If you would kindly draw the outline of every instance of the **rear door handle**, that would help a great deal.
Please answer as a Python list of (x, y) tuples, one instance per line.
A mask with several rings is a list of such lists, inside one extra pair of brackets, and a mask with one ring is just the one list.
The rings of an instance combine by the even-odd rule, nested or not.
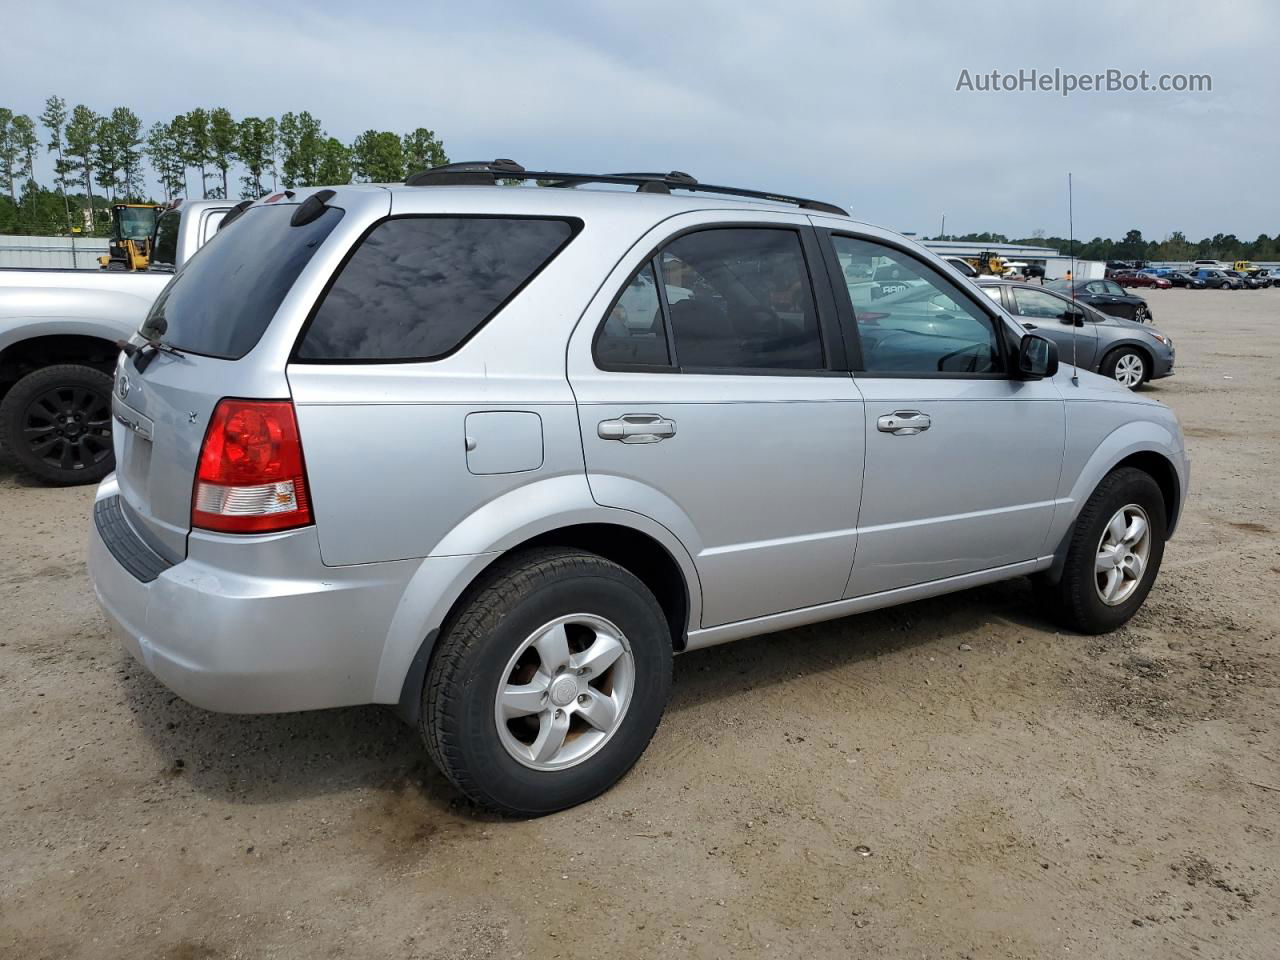
[(676, 435), (676, 422), (654, 414), (626, 414), (616, 419), (601, 421), (598, 425), (598, 436), (603, 439), (620, 441), (624, 443), (653, 443)]
[(899, 436), (913, 436), (931, 428), (931, 418), (918, 410), (900, 410), (878, 418), (877, 425), (879, 431)]

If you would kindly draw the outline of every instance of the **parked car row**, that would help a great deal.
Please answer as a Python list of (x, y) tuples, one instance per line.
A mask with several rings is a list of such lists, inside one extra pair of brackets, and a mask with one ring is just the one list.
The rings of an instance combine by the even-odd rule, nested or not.
[(1274, 280), (1270, 275), (1252, 275), (1230, 269), (1202, 268), (1194, 272), (1191, 276), (1202, 281), (1205, 287), (1217, 289), (1258, 289), (1271, 286)]
[(1277, 285), (1280, 281), (1280, 269), (1260, 267), (1245, 259), (1229, 263), (1213, 260), (1197, 260), (1187, 270), (1165, 267), (1150, 267), (1143, 261), (1107, 261), (1104, 277), (1128, 288), (1167, 289), (1171, 287), (1182, 287), (1192, 289), (1259, 289)]

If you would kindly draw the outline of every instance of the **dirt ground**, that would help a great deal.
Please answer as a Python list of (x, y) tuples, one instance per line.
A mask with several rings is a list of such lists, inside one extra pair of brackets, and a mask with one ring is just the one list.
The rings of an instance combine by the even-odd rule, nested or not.
[(1177, 341), (1177, 376), (1147, 388), (1181, 415), (1194, 461), (1190, 504), (1151, 598), (1127, 629), (1099, 639), (1060, 634), (1038, 614), (1023, 580), (678, 657), (674, 698), (650, 751), (616, 789), (586, 807), (535, 821), (513, 823), (477, 813), (430, 766), (413, 734), (378, 707), (270, 717), (229, 717), (198, 711), (169, 694), (117, 648), (96, 608), (82, 565), (91, 489), (38, 489), (0, 467), (0, 956), (7, 958), (519, 958), (590, 957), (1273, 958), (1280, 956), (1280, 669), (1274, 656), (1280, 624), (1280, 420), (1280, 291), (1151, 291), (1156, 325)]

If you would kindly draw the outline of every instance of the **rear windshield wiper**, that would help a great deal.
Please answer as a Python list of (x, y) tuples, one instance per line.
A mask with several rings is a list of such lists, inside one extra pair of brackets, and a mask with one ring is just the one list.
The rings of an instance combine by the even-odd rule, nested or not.
[(173, 346), (157, 338), (148, 338), (142, 345), (135, 345), (125, 341), (117, 341), (117, 346), (128, 356), (133, 358), (136, 369), (140, 372), (144, 372), (146, 368), (158, 353), (162, 353), (179, 358), (185, 357), (185, 353)]

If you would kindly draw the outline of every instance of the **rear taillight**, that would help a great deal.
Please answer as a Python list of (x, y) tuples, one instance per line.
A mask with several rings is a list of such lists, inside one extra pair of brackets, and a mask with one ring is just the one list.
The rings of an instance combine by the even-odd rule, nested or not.
[(231, 533), (263, 533), (312, 524), (301, 445), (293, 404), (287, 400), (258, 401), (227, 398), (217, 403), (204, 439), (196, 475), (191, 518), (192, 527)]

